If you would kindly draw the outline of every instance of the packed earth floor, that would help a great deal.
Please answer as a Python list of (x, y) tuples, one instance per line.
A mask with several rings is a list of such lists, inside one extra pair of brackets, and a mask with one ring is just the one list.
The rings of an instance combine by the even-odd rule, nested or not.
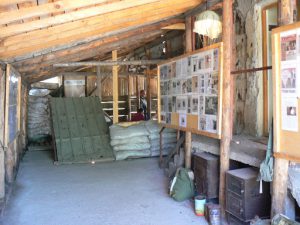
[(158, 158), (141, 159), (94, 164), (54, 165), (51, 154), (46, 151), (27, 152), (21, 162), (18, 174), (9, 203), (4, 212), (1, 224), (6, 225), (169, 225), (185, 225), (189, 224), (206, 225), (204, 218), (198, 217), (194, 214), (193, 203), (189, 201), (178, 203), (168, 196), (167, 190), (169, 183), (163, 172), (158, 166)]

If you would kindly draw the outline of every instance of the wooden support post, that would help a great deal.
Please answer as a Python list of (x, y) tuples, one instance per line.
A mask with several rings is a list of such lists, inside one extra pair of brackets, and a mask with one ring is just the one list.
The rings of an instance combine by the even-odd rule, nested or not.
[[(192, 34), (193, 36), (192, 27), (192, 19), (191, 17), (187, 17), (186, 20), (186, 24), (185, 43), (186, 53), (188, 53), (192, 51)], [(185, 134), (185, 167), (189, 169), (191, 168), (191, 148), (192, 136), (191, 132), (187, 131)]]
[[(288, 159), (275, 158), (274, 167), (274, 179), (272, 184), (273, 188), (272, 195), (272, 204), (271, 217), (279, 213), (286, 214), (287, 210), (285, 203), (288, 197), (287, 192), (288, 175), (289, 161)], [(296, 9), (296, 5), (294, 0), (281, 0), (278, 2), (279, 8), (278, 17), (278, 21), (280, 26), (290, 24), (296, 21), (297, 17), (293, 17), (294, 13)], [(275, 130), (274, 135), (274, 140), (277, 139), (276, 135), (277, 133)], [(274, 148), (280, 148), (278, 147), (275, 140)], [(280, 62), (275, 62), (278, 63)]]
[(229, 165), (230, 145), (232, 133), (232, 116), (231, 118), (232, 112), (231, 98), (232, 86), (231, 77), (232, 55), (232, 41), (233, 21), (233, 17), (232, 0), (223, 0), (223, 42), (224, 46), (223, 57), (223, 101), (222, 106), (223, 110), (222, 115), (222, 134), (220, 148), (220, 177), (219, 196), (219, 200), (223, 216), (225, 215), (226, 199), (225, 187), (226, 181), (225, 177), (226, 173), (229, 169)]
[(128, 121), (131, 121), (131, 94), (132, 90), (131, 79), (132, 78), (129, 74), (128, 77), (128, 100), (127, 98), (128, 102)]
[[(146, 86), (147, 84), (146, 88), (147, 108), (147, 113), (149, 120), (151, 117), (151, 81), (150, 68), (148, 65), (146, 72)], [(150, 50), (146, 50), (146, 54), (149, 61), (151, 59), (151, 55)]]
[(192, 29), (192, 17), (190, 16), (191, 17), (187, 17), (185, 21), (186, 32), (185, 35), (185, 45), (186, 53), (191, 52), (193, 48), (192, 45), (193, 42), (192, 39), (193, 34)]
[(101, 71), (101, 67), (99, 66), (96, 67), (97, 81), (97, 94), (98, 92), (97, 96), (98, 96), (101, 102), (102, 99), (102, 80)]
[(137, 100), (136, 98), (137, 102), (137, 109), (136, 109), (137, 111), (140, 107), (140, 95), (139, 90), (140, 92), (139, 87), (139, 78), (140, 77), (136, 76), (136, 96)]
[[(113, 66), (112, 71), (113, 69), (113, 122), (114, 124), (119, 122), (118, 103), (118, 95), (119, 97), (118, 89), (119, 91), (118, 84), (118, 66)], [(112, 53), (112, 60), (117, 61), (117, 52), (115, 49)]]
[(4, 135), (5, 111), (5, 88), (6, 84), (5, 77), (6, 79), (5, 71), (0, 68), (0, 199), (3, 199), (5, 196), (5, 166), (4, 157), (5, 159), (4, 152)]

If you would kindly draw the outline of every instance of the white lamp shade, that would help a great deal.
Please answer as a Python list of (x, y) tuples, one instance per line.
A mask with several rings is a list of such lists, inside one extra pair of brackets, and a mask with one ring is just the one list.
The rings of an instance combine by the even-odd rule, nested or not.
[(220, 34), (222, 31), (222, 22), (221, 24), (220, 18), (218, 14), (212, 11), (205, 11), (197, 16), (194, 24), (194, 28), (193, 31), (201, 35), (203, 35), (207, 36), (212, 39), (217, 38), (218, 38)]

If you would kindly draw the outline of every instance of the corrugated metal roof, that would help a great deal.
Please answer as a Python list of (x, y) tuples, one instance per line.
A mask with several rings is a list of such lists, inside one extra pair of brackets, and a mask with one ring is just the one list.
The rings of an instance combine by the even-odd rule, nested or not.
[(110, 144), (108, 126), (105, 120), (101, 105), (98, 97), (87, 97), (83, 98), (51, 98), (51, 109), (56, 148), (57, 161), (62, 162), (74, 162), (97, 161), (104, 161), (113, 160), (114, 156)]

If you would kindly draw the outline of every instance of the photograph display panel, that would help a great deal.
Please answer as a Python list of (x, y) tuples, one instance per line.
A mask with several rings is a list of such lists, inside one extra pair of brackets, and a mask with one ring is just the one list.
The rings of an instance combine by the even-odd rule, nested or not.
[[(171, 61), (159, 66), (160, 78), (160, 96), (161, 104), (160, 123), (174, 125), (180, 128), (189, 128), (189, 124), (193, 123), (193, 130), (205, 133), (209, 133), (219, 135), (220, 102), (220, 89), (220, 46), (206, 50), (196, 53)], [(172, 118), (167, 119), (168, 115)]]

